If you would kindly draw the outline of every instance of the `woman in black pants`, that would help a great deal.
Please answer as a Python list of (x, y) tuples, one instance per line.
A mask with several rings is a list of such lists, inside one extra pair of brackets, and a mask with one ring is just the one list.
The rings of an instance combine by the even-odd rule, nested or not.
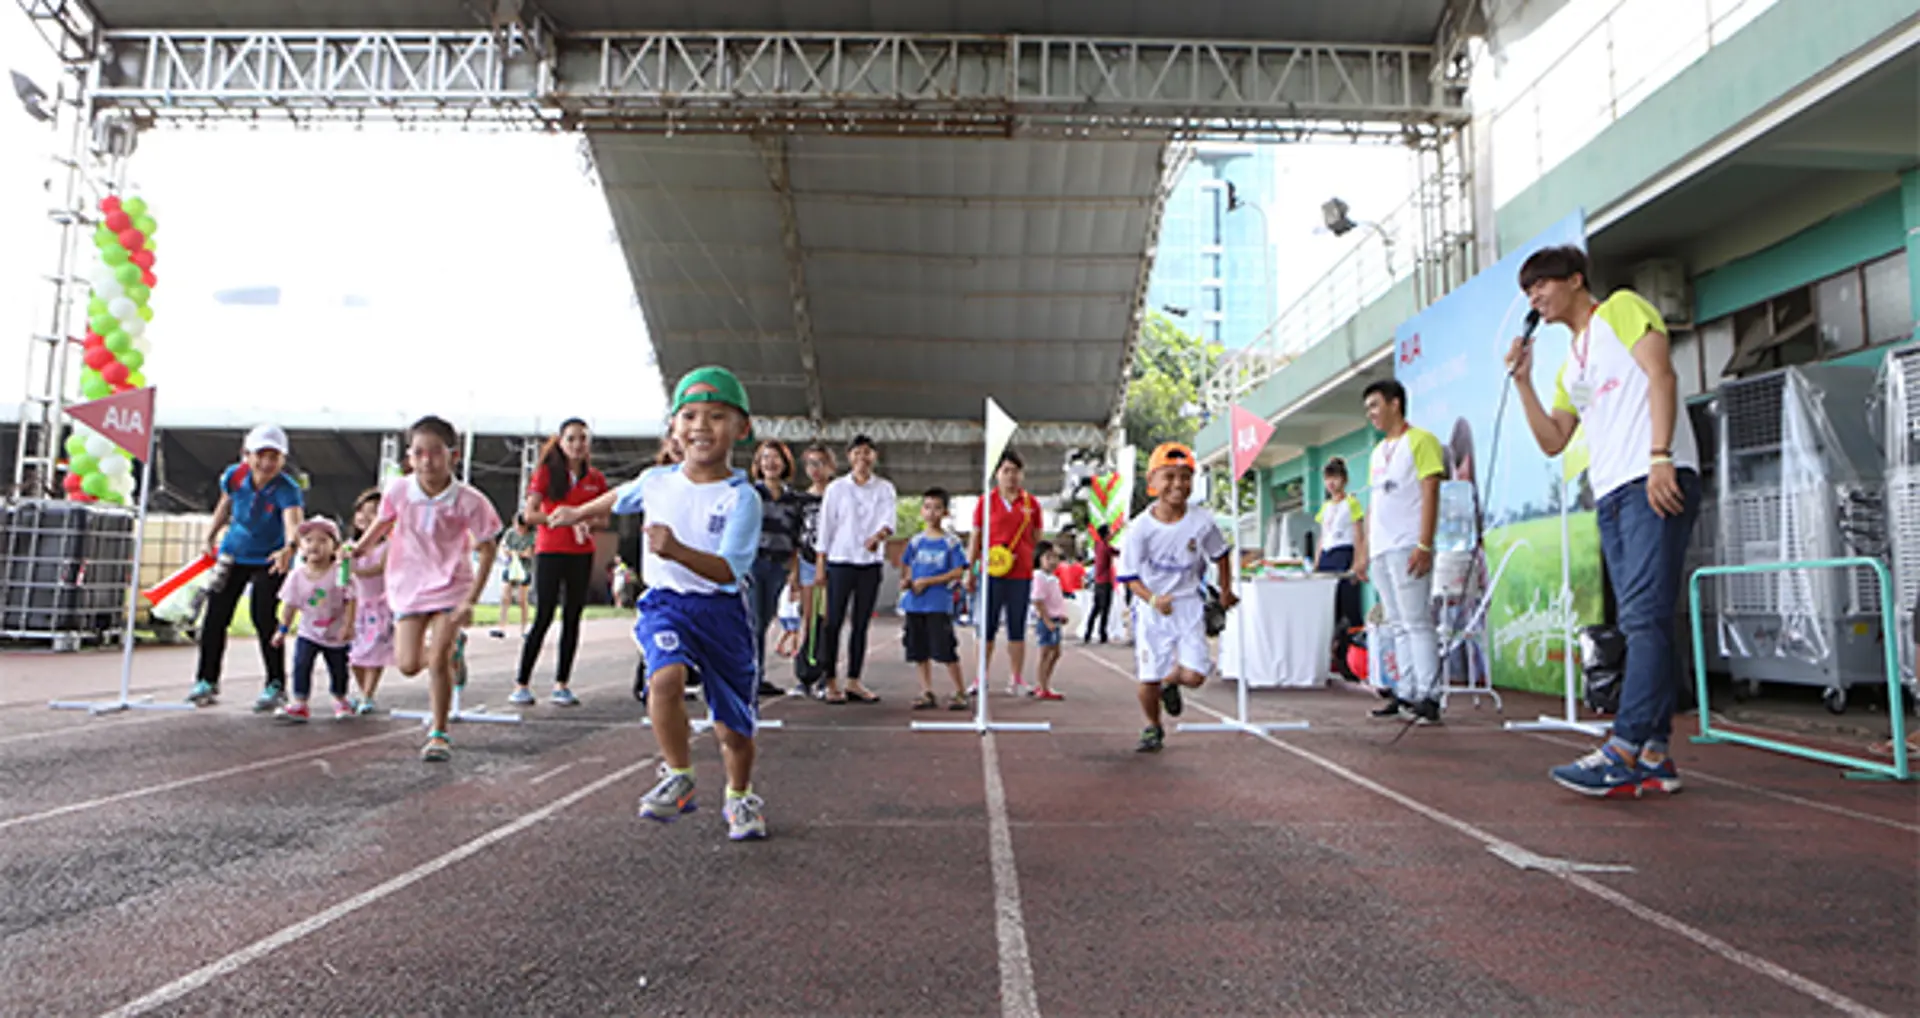
[(584, 421), (569, 418), (546, 443), (526, 494), (523, 517), (538, 526), (534, 558), (535, 620), (523, 643), (514, 693), (508, 699), (515, 705), (532, 705), (535, 701), (530, 689), (531, 676), (557, 606), (563, 610), (558, 662), (551, 702), (558, 706), (575, 706), (579, 701), (568, 687), (595, 555), (592, 525), (585, 522), (557, 529), (549, 525), (549, 513), (560, 505), (582, 505), (608, 490), (604, 476), (590, 464), (590, 433)]
[[(873, 473), (879, 455), (871, 439), (863, 434), (853, 439), (848, 451), (851, 473), (829, 483), (820, 510), (818, 567), (828, 578), (828, 612), (825, 653), (821, 662), (827, 666), (826, 703), (843, 705), (849, 698), (866, 703), (878, 702), (880, 698), (861, 684), (868, 633), (880, 583), (886, 542), (893, 534), (898, 499), (893, 484)], [(851, 621), (848, 643), (845, 692), (840, 688), (838, 662), (839, 638), (842, 624)]]
[(800, 529), (802, 505), (791, 485), (795, 467), (790, 449), (782, 442), (765, 439), (756, 448), (750, 472), (762, 503), (762, 528), (757, 555), (751, 573), (752, 598), (755, 609), (755, 650), (759, 673), (759, 696), (778, 696), (785, 692), (767, 678), (765, 632), (776, 616), (782, 591), (798, 585), (796, 549)]

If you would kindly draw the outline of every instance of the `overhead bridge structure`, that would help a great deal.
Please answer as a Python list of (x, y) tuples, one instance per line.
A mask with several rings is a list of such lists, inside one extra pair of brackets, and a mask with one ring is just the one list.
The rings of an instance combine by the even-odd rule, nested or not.
[[(578, 131), (610, 205), (664, 377), (708, 361), (733, 366), (752, 390), (761, 435), (836, 443), (865, 432), (896, 453), (885, 463), (903, 490), (936, 483), (968, 491), (979, 477), (981, 399), (991, 394), (1019, 421), (1037, 485), (1073, 450), (1105, 451), (1119, 425), (1161, 210), (1191, 138), (1223, 136), (1301, 140), (1326, 133), (1441, 149), (1465, 125), (1466, 40), (1479, 29), (1476, 0), (1267, 1), (935, 0), (889, 4), (793, 0), (338, 0), (15, 0), (68, 59), (86, 115), (150, 126), (208, 121), (403, 122)], [(29, 396), (28, 416), (58, 403), (58, 391)]]

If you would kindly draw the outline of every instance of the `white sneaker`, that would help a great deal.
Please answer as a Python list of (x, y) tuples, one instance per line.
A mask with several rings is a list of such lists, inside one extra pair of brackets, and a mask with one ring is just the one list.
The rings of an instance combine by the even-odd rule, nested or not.
[(768, 837), (763, 811), (763, 800), (757, 795), (749, 793), (745, 796), (728, 796), (722, 811), (729, 824), (729, 838), (734, 841), (759, 840)]

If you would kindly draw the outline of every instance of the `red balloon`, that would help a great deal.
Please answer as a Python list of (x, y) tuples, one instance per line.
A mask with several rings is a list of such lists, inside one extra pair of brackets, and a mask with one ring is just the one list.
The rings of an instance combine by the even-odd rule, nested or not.
[(153, 252), (144, 250), (136, 250), (130, 254), (129, 260), (141, 268), (149, 270), (153, 267), (155, 258)]
[(82, 492), (71, 497), (73, 501), (84, 503), (92, 503), (97, 501), (97, 497)]
[(117, 394), (132, 391), (134, 387), (129, 383), (124, 383), (112, 384), (112, 393)]
[(142, 283), (150, 289), (157, 284), (157, 276), (149, 269), (143, 269), (142, 274)]
[(116, 360), (100, 370), (101, 378), (110, 385), (120, 385), (125, 383), (130, 372), (125, 365)]
[(108, 213), (105, 218), (105, 224), (112, 233), (119, 234), (131, 228), (131, 218), (126, 212), (116, 209)]
[(108, 365), (115, 363), (116, 359), (112, 352), (103, 346), (90, 348), (86, 351), (84, 359), (87, 366), (95, 370), (104, 372)]
[(63, 481), (64, 488), (69, 495), (77, 495), (83, 492), (83, 479), (78, 473), (68, 472)]
[(122, 203), (120, 197), (111, 195), (102, 199), (99, 206), (102, 212), (110, 214), (120, 211)]
[(118, 238), (123, 247), (130, 251), (140, 250), (145, 242), (145, 235), (136, 229), (128, 228), (118, 232)]
[(86, 335), (84, 344), (84, 348), (89, 351), (99, 348), (104, 348), (105, 341), (103, 337), (89, 330)]

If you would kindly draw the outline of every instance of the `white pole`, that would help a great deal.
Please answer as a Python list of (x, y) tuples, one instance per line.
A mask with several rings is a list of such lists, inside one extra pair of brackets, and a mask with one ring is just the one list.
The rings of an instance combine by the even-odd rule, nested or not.
[[(1245, 615), (1235, 621), (1233, 642), (1240, 674), (1237, 678), (1237, 703), (1238, 721), (1243, 726), (1249, 723), (1249, 665), (1245, 649)], [(1230, 451), (1228, 468), (1230, 479), (1230, 516), (1233, 531), (1232, 552), (1229, 575), (1235, 588), (1239, 586), (1241, 563), (1241, 531), (1237, 490), (1238, 471), (1234, 469)]]
[(139, 593), (139, 572), (144, 543), (144, 531), (148, 513), (154, 437), (150, 429), (147, 453), (142, 462), (139, 503), (137, 510), (133, 557), (125, 600), (119, 704), (123, 707), (130, 702), (130, 682), (134, 645), (134, 629)]
[(1562, 563), (1562, 588), (1561, 593), (1564, 649), (1563, 658), (1563, 679), (1565, 706), (1564, 718), (1570, 723), (1575, 722), (1578, 716), (1575, 683), (1574, 657), (1576, 641), (1574, 630), (1570, 561), (1569, 513), (1568, 506), (1571, 496), (1569, 483), (1563, 478), (1561, 496), (1560, 525), (1560, 548)]
[[(988, 721), (988, 655), (986, 634), (991, 632), (992, 622), (988, 615), (990, 575), (987, 565), (992, 547), (990, 539), (993, 489), (992, 485), (994, 466), (984, 455), (988, 450), (983, 448), (983, 479), (981, 514), (982, 520), (978, 547), (979, 583), (975, 618), (977, 651), (977, 662), (975, 723), (984, 734)], [(991, 428), (991, 412), (983, 419)]]

